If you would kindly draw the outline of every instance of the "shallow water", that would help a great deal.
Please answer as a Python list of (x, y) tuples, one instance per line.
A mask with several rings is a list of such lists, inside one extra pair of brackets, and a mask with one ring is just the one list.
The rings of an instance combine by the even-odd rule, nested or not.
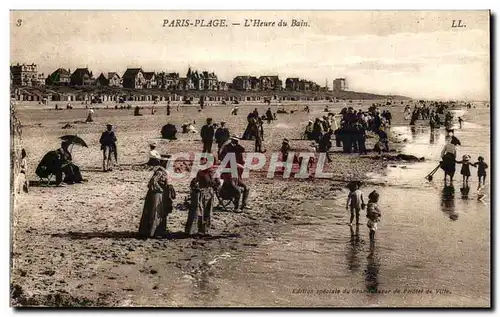
[[(268, 240), (256, 248), (248, 249), (242, 261), (216, 279), (209, 281), (218, 291), (210, 297), (210, 305), (235, 306), (356, 306), (398, 306), (407, 307), (436, 306), (488, 306), (490, 302), (490, 206), (488, 185), (485, 190), (486, 196), (482, 201), (477, 201), (477, 171), (472, 169), (469, 197), (461, 197), (462, 183), (458, 167), (454, 186), (443, 187), (442, 170), (436, 173), (431, 183), (424, 178), (439, 162), (439, 156), (446, 137), (444, 129), (431, 132), (428, 128), (395, 127), (392, 132), (407, 140), (403, 153), (426, 157), (423, 163), (390, 164), (387, 175), (370, 175), (373, 181), (383, 182), (385, 186), (363, 188), (366, 197), (375, 188), (381, 195), (380, 205), (383, 214), (375, 244), (370, 244), (363, 211), (360, 226), (351, 229), (347, 225), (349, 218), (344, 198), (331, 201), (305, 201), (303, 207), (305, 213), (288, 226), (279, 238)], [(485, 157), (485, 161), (490, 164), (490, 140), (489, 109), (483, 108), (460, 112), (466, 121), (462, 129), (456, 129), (455, 134), (462, 142), (457, 155), (470, 154), (475, 162), (479, 154)]]

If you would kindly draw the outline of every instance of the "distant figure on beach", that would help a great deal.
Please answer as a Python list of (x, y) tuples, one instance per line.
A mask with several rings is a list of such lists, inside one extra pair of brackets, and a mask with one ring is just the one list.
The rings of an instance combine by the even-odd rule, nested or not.
[(29, 191), (29, 182), (27, 178), (28, 169), (27, 164), (27, 160), (26, 158), (27, 154), (24, 148), (21, 151), (20, 172), (17, 179), (17, 192), (20, 193), (21, 189), (26, 193), (30, 192)]
[(459, 124), (460, 129), (462, 129), (463, 121), (462, 117), (460, 117), (458, 118)]
[(288, 156), (291, 149), (289, 142), (289, 140), (285, 138), (284, 140), (283, 138), (282, 144), (280, 149), (281, 159), (282, 162), (287, 162)]
[(234, 106), (231, 111), (231, 115), (237, 115), (238, 111), (238, 106)]
[(176, 197), (175, 189), (168, 182), (169, 175), (166, 169), (166, 164), (167, 160), (160, 159), (154, 164), (157, 164), (153, 174), (148, 184), (148, 189), (145, 200), (142, 214), (139, 226), (139, 236), (142, 238), (163, 238), (167, 232), (167, 218), (173, 209), (173, 201)]
[(333, 134), (333, 130), (329, 128), (329, 131), (322, 136), (318, 143), (318, 149), (319, 153), (325, 153), (328, 163), (332, 162), (332, 160), (330, 157), (329, 151), (330, 151), (332, 145), (331, 140)]
[[(113, 125), (109, 123), (106, 126), (106, 131), (103, 132), (100, 138), (101, 150), (103, 154), (103, 172), (112, 171), (115, 163), (117, 163), (117, 144), (116, 146), (117, 139), (115, 134), (113, 130), (112, 132)], [(112, 162), (114, 158), (115, 162)]]
[(359, 225), (359, 221), (360, 211), (365, 208), (364, 197), (363, 199), (363, 194), (360, 189), (360, 185), (359, 182), (352, 182), (349, 187), (350, 191), (347, 198), (346, 207), (348, 211), (350, 206), (350, 217), (349, 226), (353, 225), (354, 218), (356, 218), (356, 225)]
[(167, 116), (169, 116), (171, 111), (170, 100), (167, 105)]
[(377, 231), (378, 227), (377, 225), (380, 220), (381, 216), (381, 212), (378, 206), (379, 196), (379, 195), (374, 189), (369, 195), (369, 200), (367, 206), (367, 213), (366, 215), (368, 219), (367, 224), (368, 229), (369, 227), (369, 231), (370, 241), (374, 243), (375, 237), (375, 232)]
[(95, 121), (93, 119), (94, 110), (91, 108), (89, 108), (88, 111), (88, 115), (85, 122), (91, 122)]
[(134, 116), (142, 116), (142, 114), (140, 114), (140, 107), (138, 106), (136, 106), (134, 110)]
[(154, 105), (153, 105), (151, 109), (151, 114), (154, 115), (155, 115), (156, 111), (156, 109)]
[(486, 169), (488, 168), (488, 164), (484, 162), (484, 158), (481, 156), (478, 157), (478, 162), (475, 162), (473, 165), (478, 168), (478, 174), (477, 172), (478, 178), (478, 190), (482, 185), (484, 186), (485, 185), (486, 173)]
[(223, 144), (230, 139), (230, 133), (228, 129), (225, 125), (226, 123), (225, 121), (221, 121), (220, 125), (215, 132), (214, 137), (218, 147), (218, 152), (219, 152)]
[(265, 115), (266, 119), (268, 124), (270, 124), (273, 119), (273, 115), (271, 109), (272, 108), (268, 108)]
[(202, 128), (200, 132), (200, 135), (202, 139), (203, 147), (203, 153), (211, 153), (212, 151), (212, 147), (215, 131), (214, 126), (212, 123), (212, 118), (206, 118), (206, 123)]

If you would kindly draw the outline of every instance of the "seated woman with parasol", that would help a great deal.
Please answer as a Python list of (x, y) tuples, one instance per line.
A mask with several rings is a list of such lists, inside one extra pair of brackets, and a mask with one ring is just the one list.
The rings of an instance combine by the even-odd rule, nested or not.
[[(48, 178), (52, 175), (56, 175), (56, 185), (60, 185), (63, 182), (68, 184), (79, 183), (83, 182), (79, 167), (72, 162), (72, 153), (68, 149), (70, 145), (77, 144), (87, 147), (86, 143), (81, 138), (71, 135), (60, 137), (63, 140), (59, 149), (46, 153), (40, 162), (35, 172), (40, 178)], [(64, 173), (64, 179), (62, 178)]]

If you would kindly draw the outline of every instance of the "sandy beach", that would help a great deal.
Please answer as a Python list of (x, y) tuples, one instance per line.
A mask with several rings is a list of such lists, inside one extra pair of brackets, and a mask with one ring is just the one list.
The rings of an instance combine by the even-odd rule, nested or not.
[[(55, 111), (52, 104), (41, 110), (34, 105), (22, 104), (18, 105), (18, 116), (23, 125), (22, 144), (27, 152), (30, 181), (38, 181), (34, 171), (45, 152), (59, 148), (59, 136), (75, 133), (86, 141), (90, 148), (73, 147), (73, 156), (87, 182), (63, 187), (31, 186), (29, 194), (21, 193), (12, 211), (12, 266), (11, 271), (12, 303), (16, 305), (79, 306), (185, 306), (293, 305), (301, 303), (265, 299), (268, 289), (263, 289), (260, 297), (252, 299), (259, 292), (254, 288), (249, 291), (227, 286), (225, 293), (224, 281), (235, 272), (231, 283), (248, 276), (239, 265), (255, 270), (269, 266), (254, 255), (250, 264), (247, 250), (258, 250), (271, 241), (294, 238), (290, 226), (300, 231), (301, 224), (333, 221), (348, 232), (346, 211), (340, 210), (332, 216), (310, 201), (328, 202), (334, 206), (345, 199), (345, 185), (348, 180), (366, 180), (369, 186), (383, 186), (391, 162), (377, 157), (373, 152), (366, 156), (340, 153), (341, 148), (333, 147), (332, 162), (324, 169), (334, 174), (331, 179), (296, 180), (275, 178), (267, 179), (263, 173), (253, 173), (248, 181), (252, 209), (243, 213), (214, 211), (211, 236), (203, 238), (186, 238), (182, 233), (188, 212), (180, 206), (189, 192), (189, 179), (174, 181), (173, 185), (177, 192), (174, 211), (168, 218), (168, 228), (172, 233), (168, 239), (137, 240), (136, 235), (151, 171), (141, 166), (147, 160), (148, 144), (154, 139), (161, 154), (201, 151), (202, 146), (199, 135), (178, 133), (178, 141), (161, 140), (160, 130), (165, 123), (173, 123), (180, 130), (180, 125), (189, 120), (195, 120), (198, 131), (209, 116), (216, 122), (226, 120), (231, 133), (241, 135), (246, 127), (246, 115), (256, 107), (262, 115), (268, 107), (265, 103), (241, 104), (238, 116), (229, 115), (231, 106), (212, 105), (200, 112), (196, 106), (182, 106), (178, 112), (173, 104), (171, 115), (167, 117), (164, 105), (156, 105), (157, 114), (151, 115), (150, 104), (141, 104), (143, 116), (134, 118), (132, 110), (116, 110), (101, 104), (96, 107), (93, 123), (83, 123), (88, 112), (81, 104), (70, 110)], [(346, 105), (342, 103), (310, 103), (311, 113), (300, 111), (290, 114), (278, 114), (278, 120), (264, 126), (264, 146), (267, 157), (278, 151), (283, 138), (290, 138), (292, 149), (305, 150), (310, 142), (299, 139), (308, 120), (325, 114), (323, 110), (326, 104), (336, 114)], [(118, 139), (119, 167), (108, 173), (101, 172), (102, 159), (98, 139), (108, 122), (113, 124)], [(393, 114), (393, 126), (409, 124), (403, 118), (403, 106), (387, 107)], [(391, 141), (392, 154), (397, 154), (405, 143), (393, 137)], [(357, 109), (367, 109), (371, 101), (346, 104)], [(335, 302), (310, 300), (309, 304), (336, 306)], [(287, 109), (301, 110), (306, 103), (286, 104)], [(253, 151), (253, 141), (240, 141), (247, 151)], [(236, 294), (249, 299), (237, 301), (225, 301)], [(371, 149), (375, 139), (369, 138), (366, 145)], [(379, 180), (367, 177), (373, 174), (383, 177)], [(73, 126), (68, 129), (61, 129), (67, 122)], [(286, 280), (284, 273), (273, 277)], [(277, 110), (277, 105), (271, 105), (273, 112)], [(230, 295), (228, 289), (237, 292)]]

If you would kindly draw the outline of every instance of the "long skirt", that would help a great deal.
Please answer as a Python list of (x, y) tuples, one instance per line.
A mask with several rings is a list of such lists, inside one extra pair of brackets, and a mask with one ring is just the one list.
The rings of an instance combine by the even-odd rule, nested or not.
[(168, 210), (168, 199), (164, 199), (164, 194), (159, 192), (154, 192), (149, 190), (146, 196), (142, 216), (140, 221), (139, 230), (139, 235), (143, 237), (160, 237), (165, 235), (167, 231), (166, 230)]
[(191, 190), (191, 206), (189, 212), (187, 221), (185, 227), (185, 233), (189, 235), (197, 233), (203, 234), (207, 234), (209, 229), (210, 225), (211, 216), (213, 208), (214, 193), (212, 188), (201, 188), (200, 190)]
[(456, 166), (456, 156), (450, 153), (448, 153), (443, 156), (440, 166), (442, 170), (446, 173), (445, 174), (451, 176), (449, 177), (453, 177), (455, 172)]

